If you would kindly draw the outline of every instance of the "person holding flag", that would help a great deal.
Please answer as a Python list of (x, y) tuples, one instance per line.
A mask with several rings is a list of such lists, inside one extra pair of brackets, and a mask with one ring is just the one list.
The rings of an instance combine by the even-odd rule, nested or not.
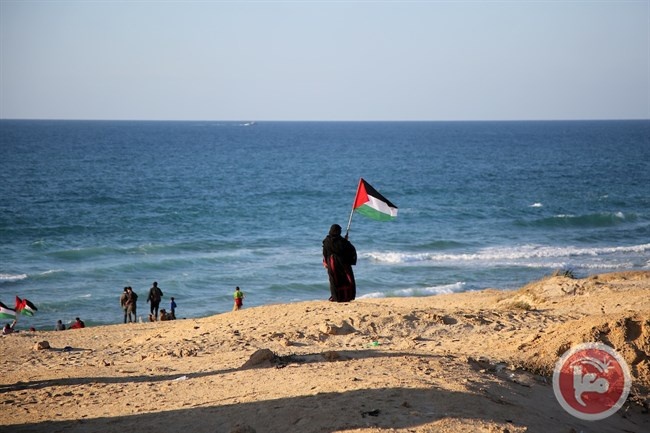
[(397, 215), (397, 207), (362, 178), (360, 178), (348, 223), (345, 237), (341, 236), (342, 227), (337, 224), (331, 226), (329, 233), (323, 241), (323, 265), (327, 270), (329, 279), (331, 296), (329, 300), (335, 302), (348, 302), (354, 300), (356, 296), (356, 284), (352, 267), (357, 263), (357, 256), (356, 249), (348, 239), (353, 213), (356, 212), (369, 218), (380, 221), (390, 221), (395, 219)]
[(324, 239), (322, 243), (323, 247), (323, 265), (327, 270), (329, 279), (331, 296), (329, 300), (333, 302), (348, 302), (354, 300), (356, 296), (356, 285), (352, 268), (357, 263), (357, 255), (355, 247), (347, 239), (341, 236), (342, 227), (337, 224), (333, 224), (330, 229), (328, 234)]
[(14, 319), (11, 324), (8, 323), (4, 325), (2, 332), (2, 335), (6, 335), (10, 334), (14, 332), (15, 324), (16, 326), (17, 321), (18, 320)]
[(2, 335), (6, 335), (14, 332), (14, 329), (17, 322), (16, 317), (16, 311), (8, 307), (0, 301), (0, 318), (7, 319), (12, 319), (11, 325), (10, 323), (5, 324), (2, 331)]
[(7, 323), (3, 328), (3, 335), (9, 334), (14, 332), (18, 317), (18, 313), (27, 316), (33, 316), (38, 309), (32, 302), (26, 299), (22, 299), (17, 296), (15, 298), (15, 309), (10, 308), (6, 305), (0, 302), (0, 318), (12, 319), (12, 324)]

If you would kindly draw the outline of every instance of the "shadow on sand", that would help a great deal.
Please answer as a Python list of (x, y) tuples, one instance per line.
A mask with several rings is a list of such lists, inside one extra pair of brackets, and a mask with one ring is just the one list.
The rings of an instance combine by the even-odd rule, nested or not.
[[(593, 431), (618, 433), (623, 431), (642, 433), (650, 424), (647, 418), (635, 416), (627, 419), (618, 413), (597, 425), (574, 418), (557, 405), (551, 385), (522, 386), (512, 382), (495, 380), (474, 386), (470, 385), (463, 391), (444, 389), (433, 386), (426, 388), (395, 387), (379, 389), (359, 389), (341, 392), (330, 392), (259, 401), (209, 405), (159, 412), (75, 420), (16, 424), (2, 426), (9, 432), (85, 432), (172, 432), (189, 430), (193, 433), (223, 433), (255, 431), (259, 433), (282, 433), (286, 432), (325, 433), (363, 428), (390, 429), (416, 428), (442, 419), (497, 423), (503, 431), (522, 431), (528, 426), (528, 433), (546, 432)], [(184, 375), (177, 373), (173, 375), (115, 377), (74, 378), (28, 382), (2, 386), (0, 392), (46, 388), (50, 386), (65, 386), (91, 383), (124, 384), (140, 382), (160, 382), (174, 380)], [(265, 368), (282, 367), (285, 362), (306, 363), (327, 362), (326, 354), (313, 354), (273, 358), (255, 367), (263, 378)], [(413, 354), (364, 350), (360, 351), (338, 351), (341, 360), (368, 358), (413, 356)], [(187, 377), (192, 379), (226, 374), (241, 370), (241, 367), (200, 373), (188, 373)], [(237, 430), (237, 426), (248, 426), (255, 430)], [(219, 389), (215, 388), (215, 400), (219, 399)], [(530, 426), (545, 426), (539, 429)], [(479, 427), (478, 431), (488, 431)]]

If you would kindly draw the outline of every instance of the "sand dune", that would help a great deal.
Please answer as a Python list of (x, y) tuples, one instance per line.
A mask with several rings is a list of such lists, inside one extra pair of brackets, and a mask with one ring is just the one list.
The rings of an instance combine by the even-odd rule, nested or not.
[[(58, 332), (20, 332), (0, 338), (2, 377), (0, 381), (1, 431), (123, 432), (127, 431), (258, 432), (650, 432), (650, 295), (650, 272), (627, 272), (576, 279), (558, 276), (532, 283), (516, 291), (491, 290), (420, 298), (363, 299), (345, 304), (307, 302), (259, 307), (204, 318), (152, 323), (104, 326)], [(552, 370), (560, 355), (577, 343), (599, 340), (615, 348), (627, 361), (634, 379), (631, 394), (623, 408), (605, 420), (590, 422), (575, 418), (562, 409), (555, 398), (551, 383)], [(46, 340), (51, 348), (38, 350), (34, 344)]]

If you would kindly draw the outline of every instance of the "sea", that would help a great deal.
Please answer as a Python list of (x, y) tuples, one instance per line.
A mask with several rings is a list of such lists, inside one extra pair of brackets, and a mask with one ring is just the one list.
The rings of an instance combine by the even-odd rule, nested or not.
[[(559, 271), (581, 278), (598, 273), (650, 269), (650, 120), (585, 121), (413, 122), (129, 121), (0, 120), (0, 302), (13, 308), (16, 296), (30, 300), (38, 309), (34, 317), (19, 315), (17, 329), (51, 330), (59, 319), (69, 324), (78, 316), (89, 326), (123, 323), (119, 298), (126, 285), (139, 294), (138, 316), (147, 321), (149, 288), (155, 280), (165, 294), (160, 307), (168, 309), (171, 296), (175, 298), (178, 318), (193, 319), (231, 311), (235, 286), (245, 293), (244, 308), (329, 299), (328, 278), (322, 264), (322, 241), (333, 223), (341, 225), (358, 251), (356, 274), (358, 298), (420, 297), (493, 288), (510, 291)], [(395, 221), (379, 222), (351, 212), (360, 177), (399, 208)]]

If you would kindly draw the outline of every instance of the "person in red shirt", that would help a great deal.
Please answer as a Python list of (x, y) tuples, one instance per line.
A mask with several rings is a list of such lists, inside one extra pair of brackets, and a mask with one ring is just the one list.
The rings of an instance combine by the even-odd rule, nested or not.
[(84, 328), (85, 326), (84, 322), (80, 320), (81, 319), (77, 317), (75, 320), (75, 322), (71, 325), (69, 329), (77, 329)]

